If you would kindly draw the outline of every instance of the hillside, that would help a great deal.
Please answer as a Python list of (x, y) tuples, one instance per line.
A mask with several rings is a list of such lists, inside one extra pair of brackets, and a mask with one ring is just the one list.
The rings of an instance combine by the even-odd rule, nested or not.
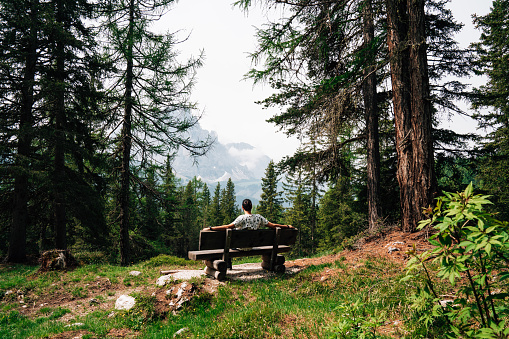
[[(294, 337), (295, 325), (302, 322), (309, 332), (309, 338), (330, 332), (338, 316), (326, 310), (332, 306), (319, 306), (318, 313), (325, 312), (328, 318), (321, 320), (321, 327), (313, 328), (316, 319), (306, 311), (306, 306), (290, 301), (288, 296), (277, 302), (279, 293), (301, 294), (311, 303), (339, 305), (339, 300), (328, 300), (330, 292), (338, 293), (339, 287), (357, 292), (335, 297), (347, 299), (367, 288), (369, 293), (377, 293), (381, 281), (397, 285), (406, 259), (405, 251), (415, 245), (420, 251), (429, 247), (424, 233), (405, 234), (397, 231), (359, 240), (353, 245), (355, 249), (316, 258), (303, 258), (286, 262), (287, 274), (279, 276), (257, 269), (257, 279), (245, 279), (241, 274), (222, 283), (208, 278), (193, 278), (187, 282), (176, 281), (162, 287), (156, 285), (160, 270), (184, 271), (201, 269), (202, 264), (161, 256), (129, 268), (89, 264), (65, 273), (53, 272), (38, 272), (37, 268), (1, 265), (0, 291), (1, 301), (0, 325), (0, 337), (4, 338), (17, 333), (15, 337), (46, 338), (146, 338), (170, 338), (179, 329), (187, 328), (183, 337), (216, 337), (232, 325), (232, 321), (239, 326), (227, 305), (240, 312), (246, 308), (253, 310), (242, 316), (255, 317), (253, 325), (259, 331), (257, 335), (251, 333), (251, 328), (239, 329), (242, 333), (238, 336), (219, 336), (224, 338), (243, 337)], [(390, 309), (376, 327), (376, 332), (383, 337), (399, 337), (404, 330), (402, 310)], [(122, 294), (136, 297), (138, 307), (130, 311), (115, 311), (115, 303)], [(274, 317), (278, 320), (270, 325), (254, 324), (258, 321), (267, 322), (266, 317)], [(207, 335), (207, 323), (211, 319), (215, 319), (214, 330)], [(353, 285), (354, 281), (362, 277), (372, 282), (365, 281), (358, 285)], [(177, 289), (181, 289), (179, 299), (175, 295)], [(133, 271), (140, 272), (139, 276), (131, 275)], [(268, 291), (275, 294), (266, 299)], [(185, 299), (189, 299), (181, 305), (176, 304)]]

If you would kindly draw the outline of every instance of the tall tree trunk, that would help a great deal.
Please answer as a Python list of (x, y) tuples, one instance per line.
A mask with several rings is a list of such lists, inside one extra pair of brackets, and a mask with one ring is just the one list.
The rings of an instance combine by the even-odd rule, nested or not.
[(122, 141), (122, 153), (121, 176), (120, 199), (120, 247), (121, 265), (125, 266), (129, 265), (130, 261), (129, 228), (130, 167), (130, 157), (132, 142), (132, 127), (131, 127), (133, 104), (133, 70), (134, 66), (133, 59), (134, 20), (134, 0), (130, 0), (129, 27), (127, 46), (127, 63), (125, 89), (125, 100), (123, 124), (121, 135)]
[(364, 79), (362, 91), (364, 101), (367, 138), (367, 176), (368, 222), (370, 232), (375, 231), (381, 214), (380, 207), (379, 191), (380, 181), (380, 162), (378, 124), (377, 87), (375, 60), (375, 54), (374, 50), (371, 46), (374, 40), (374, 29), (373, 14), (371, 0), (365, 0), (363, 10), (363, 32), (364, 46), (369, 66), (364, 69)]
[(397, 176), (400, 189), (400, 198), (403, 230), (407, 232), (415, 231), (422, 214), (422, 208), (431, 204), (434, 187), (434, 174), (431, 129), (431, 106), (429, 92), (424, 24), (424, 0), (387, 0), (388, 34), (388, 44), (390, 61), (396, 136), (396, 149), (398, 157), (398, 163)]
[(422, 208), (432, 205), (434, 196), (436, 193), (436, 181), (434, 169), (434, 158), (432, 134), (432, 108), (428, 72), (427, 54), (425, 26), (425, 0), (408, 0), (409, 6), (409, 17), (410, 25), (409, 29), (410, 51), (411, 91), (412, 128), (414, 133), (413, 142), (414, 178), (416, 194), (415, 210), (416, 216), (415, 223), (422, 219)]
[[(26, 49), (25, 68), (21, 92), (21, 111), (19, 123), (19, 129), (17, 150), (16, 167), (21, 169), (16, 171), (14, 185), (14, 199), (11, 229), (9, 245), (6, 261), (11, 262), (22, 262), (26, 260), (26, 227), (28, 220), (28, 197), (29, 187), (28, 162), (26, 161), (30, 156), (30, 151), (32, 140), (33, 117), (32, 112), (34, 100), (34, 86), (36, 70), (37, 54), (37, 27), (31, 26), (28, 30), (28, 45)], [(38, 11), (38, 0), (34, 0), (31, 4), (31, 24), (36, 26)]]
[[(66, 228), (65, 189), (66, 174), (65, 171), (65, 122), (66, 118), (65, 105), (65, 55), (63, 37), (59, 36), (56, 45), (56, 52), (55, 95), (55, 106), (54, 110), (55, 118), (55, 125), (53, 183), (53, 211), (55, 231), (55, 247), (58, 249), (67, 249)], [(62, 4), (57, 2), (57, 22), (63, 29), (65, 25)]]

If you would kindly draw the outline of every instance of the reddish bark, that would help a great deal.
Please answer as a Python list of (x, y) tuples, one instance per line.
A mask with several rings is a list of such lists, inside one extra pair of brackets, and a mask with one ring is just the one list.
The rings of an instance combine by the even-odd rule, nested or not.
[(431, 107), (427, 66), (424, 19), (424, 0), (387, 0), (388, 34), (388, 43), (390, 63), (396, 136), (396, 149), (398, 157), (397, 179), (400, 187), (401, 221), (403, 230), (409, 232), (415, 231), (418, 223), (422, 216), (422, 208), (431, 204), (435, 181), (434, 176), (432, 141), (431, 131), (432, 127)]

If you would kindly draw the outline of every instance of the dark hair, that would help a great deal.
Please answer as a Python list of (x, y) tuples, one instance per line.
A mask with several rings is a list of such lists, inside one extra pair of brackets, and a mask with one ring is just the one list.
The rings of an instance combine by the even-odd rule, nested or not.
[(242, 203), (242, 206), (245, 211), (250, 212), (251, 212), (252, 208), (252, 204), (251, 200), (247, 199), (244, 199)]

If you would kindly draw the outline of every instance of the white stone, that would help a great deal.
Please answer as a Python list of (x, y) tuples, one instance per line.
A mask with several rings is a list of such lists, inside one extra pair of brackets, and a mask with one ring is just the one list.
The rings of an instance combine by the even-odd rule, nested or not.
[(141, 275), (141, 272), (139, 271), (132, 271), (128, 273), (133, 276), (137, 276)]
[(163, 286), (169, 282), (183, 280), (185, 281), (194, 278), (203, 277), (201, 276), (206, 276), (206, 273), (202, 270), (180, 270), (182, 271), (177, 271), (170, 274), (164, 275), (158, 278), (156, 284), (159, 286)]
[(72, 323), (74, 324), (69, 324), (64, 327), (67, 327), (82, 326), (85, 324), (83, 323)]
[(168, 282), (172, 282), (174, 280), (173, 276), (169, 275), (163, 275), (157, 279), (156, 284), (159, 286), (163, 286), (167, 284)]
[(135, 303), (135, 298), (127, 295), (121, 295), (117, 300), (115, 304), (115, 309), (120, 310), (128, 310), (134, 307)]
[(179, 335), (188, 330), (190, 330), (186, 327), (183, 328), (174, 333), (173, 337), (179, 336)]

